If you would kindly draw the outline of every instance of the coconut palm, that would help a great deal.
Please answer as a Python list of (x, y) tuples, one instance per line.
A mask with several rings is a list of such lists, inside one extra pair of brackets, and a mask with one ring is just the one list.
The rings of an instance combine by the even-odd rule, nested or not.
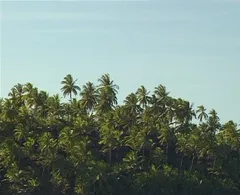
[(138, 103), (138, 99), (136, 95), (137, 94), (132, 93), (128, 95), (124, 101), (124, 106), (129, 114), (134, 115), (138, 114), (141, 108), (140, 107)]
[(18, 114), (18, 110), (14, 105), (13, 101), (10, 99), (6, 99), (4, 102), (4, 104), (2, 110), (2, 117), (5, 121), (9, 121), (12, 122), (16, 119), (17, 119)]
[(194, 110), (193, 109), (193, 103), (191, 104), (187, 101), (184, 100), (180, 98), (176, 101), (176, 113), (178, 122), (181, 124), (189, 123), (193, 118), (193, 117), (196, 118), (196, 115)]
[(34, 110), (35, 114), (37, 112), (41, 115), (39, 116), (46, 117), (47, 117), (48, 107), (47, 101), (48, 103), (49, 94), (45, 91), (40, 91), (37, 96), (35, 102), (35, 109), (34, 107), (35, 111)]
[(206, 110), (203, 105), (199, 106), (198, 107), (198, 108), (196, 112), (197, 114), (198, 112), (198, 118), (200, 121), (201, 123), (203, 119), (205, 120), (208, 118), (208, 114), (207, 116)]
[(54, 117), (59, 118), (61, 111), (62, 108), (61, 99), (59, 95), (60, 94), (55, 94), (57, 95), (54, 95), (48, 98), (47, 103), (48, 111), (50, 115)]
[(22, 85), (18, 83), (18, 84), (14, 86), (11, 90), (11, 92), (7, 95), (10, 96), (13, 102), (16, 103), (16, 106), (20, 106), (24, 104), (23, 95), (24, 91), (23, 89), (23, 85)]
[(77, 80), (78, 79), (74, 80), (71, 74), (69, 74), (63, 78), (65, 79), (60, 83), (64, 86), (61, 89), (62, 93), (63, 91), (63, 95), (65, 98), (68, 94), (70, 98), (71, 100), (72, 98), (72, 94), (76, 95), (75, 96), (79, 93), (77, 92), (80, 91), (80, 87), (76, 85)]
[(81, 103), (85, 109), (89, 111), (89, 112), (93, 111), (94, 108), (97, 102), (97, 91), (95, 85), (91, 82), (89, 82), (84, 85), (83, 85), (81, 93), (80, 92), (81, 98)]
[(70, 112), (71, 116), (70, 118), (76, 117), (80, 115), (80, 114), (85, 112), (83, 109), (83, 107), (80, 100), (78, 100), (75, 98), (73, 98), (70, 102)]
[(32, 86), (34, 85), (30, 83), (28, 83), (24, 85), (23, 90), (24, 94), (24, 98), (26, 103), (30, 108), (34, 106), (33, 105), (37, 102), (36, 101), (38, 94), (38, 89)]
[(154, 93), (158, 101), (158, 103), (165, 103), (167, 99), (170, 92), (168, 92), (166, 91), (166, 87), (160, 84), (158, 87), (155, 87)]
[(114, 84), (113, 80), (111, 80), (109, 74), (105, 74), (99, 79), (98, 80), (100, 83), (98, 87), (98, 109), (101, 113), (109, 111), (113, 109), (117, 103), (117, 96), (116, 96), (119, 88), (118, 85)]
[(148, 96), (150, 92), (148, 92), (146, 88), (142, 85), (137, 91), (136, 93), (139, 103), (142, 107), (143, 108), (145, 108), (148, 104), (149, 103), (151, 98), (149, 97), (151, 96)]
[(217, 130), (220, 130), (218, 129), (222, 126), (221, 125), (219, 121), (220, 119), (217, 114), (217, 113), (213, 108), (211, 111), (210, 109), (208, 121), (209, 127), (209, 131), (215, 134)]

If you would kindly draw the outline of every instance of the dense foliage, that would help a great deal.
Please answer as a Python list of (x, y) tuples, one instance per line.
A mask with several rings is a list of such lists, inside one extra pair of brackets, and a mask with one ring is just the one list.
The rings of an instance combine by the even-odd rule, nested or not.
[(129, 94), (122, 105), (117, 105), (117, 93), (118, 87), (110, 78), (108, 74), (103, 75), (98, 81), (98, 85), (88, 82), (80, 88), (70, 74), (63, 79), (61, 91), (64, 97), (69, 95), (69, 101), (62, 101), (59, 95), (50, 96), (47, 92), (41, 91), (29, 83), (23, 85), (17, 84), (12, 88), (8, 98), (0, 100), (0, 195), (6, 195), (10, 194), (69, 195), (77, 194), (82, 195), (164, 195), (240, 195), (240, 132), (237, 125), (232, 120), (222, 125), (215, 110), (211, 110), (208, 114), (203, 106), (199, 106), (196, 111), (188, 101), (171, 97), (164, 86), (160, 85), (155, 88), (152, 94), (142, 85), (135, 93)]

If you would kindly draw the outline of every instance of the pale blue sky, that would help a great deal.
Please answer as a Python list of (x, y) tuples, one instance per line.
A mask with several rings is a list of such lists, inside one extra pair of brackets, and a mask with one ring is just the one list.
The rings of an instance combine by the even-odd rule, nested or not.
[(141, 84), (151, 91), (160, 84), (164, 84), (174, 97), (181, 97), (192, 102), (197, 106), (203, 104), (208, 110), (215, 108), (223, 122), (232, 119), (236, 122), (240, 123), (240, 0), (163, 0), (141, 1), (97, 1), (37, 1), (4, 1), (0, 2), (1, 10), (1, 96), (6, 97), (10, 89), (17, 83), (31, 82), (41, 89), (49, 91), (53, 94), (60, 93), (60, 83), (64, 76), (69, 73), (78, 80), (80, 86), (88, 81), (92, 81), (96, 83), (98, 78), (105, 73), (110, 73), (111, 77), (120, 87), (118, 98), (120, 103), (129, 92), (134, 92)]

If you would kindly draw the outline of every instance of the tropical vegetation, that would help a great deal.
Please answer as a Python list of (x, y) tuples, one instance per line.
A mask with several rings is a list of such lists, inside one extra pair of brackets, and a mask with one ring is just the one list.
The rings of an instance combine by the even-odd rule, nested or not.
[(39, 89), (30, 83), (22, 84), (17, 84), (10, 90), (8, 98), (0, 98), (0, 195), (28, 195), (32, 194), (41, 195), (240, 195), (240, 130), (237, 124), (232, 121), (221, 123), (217, 113), (214, 109), (208, 111), (204, 106), (200, 105), (195, 110), (190, 102), (184, 99), (171, 97), (165, 86), (161, 85), (156, 86), (151, 93), (143, 85), (127, 96), (122, 104), (118, 104), (117, 94), (119, 88), (108, 74), (102, 75), (97, 84), (89, 82), (80, 87), (70, 73), (63, 80), (61, 90), (64, 97), (69, 98), (66, 102), (59, 94), (51, 95), (47, 92)]

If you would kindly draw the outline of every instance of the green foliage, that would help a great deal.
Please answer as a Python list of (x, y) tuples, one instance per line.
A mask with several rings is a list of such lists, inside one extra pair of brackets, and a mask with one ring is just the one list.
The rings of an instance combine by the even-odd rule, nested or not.
[(63, 195), (164, 195), (226, 195), (240, 195), (240, 131), (233, 120), (221, 125), (217, 112), (213, 109), (207, 115), (207, 110), (201, 104), (195, 111), (192, 104), (185, 100), (171, 97), (164, 86), (160, 85), (154, 89), (152, 95), (143, 85), (134, 93), (129, 94), (122, 105), (117, 104), (117, 93), (118, 87), (107, 73), (98, 80), (100, 84), (94, 85), (91, 81), (82, 86), (82, 91), (70, 74), (61, 81), (63, 96), (70, 96), (69, 102), (62, 102), (59, 94), (51, 96), (46, 92), (39, 90), (30, 83), (24, 85), (18, 84), (13, 87), (9, 93), (9, 98), (0, 99), (0, 194), (6, 195), (13, 194), (29, 195), (33, 194), (40, 195), (44, 194)]

